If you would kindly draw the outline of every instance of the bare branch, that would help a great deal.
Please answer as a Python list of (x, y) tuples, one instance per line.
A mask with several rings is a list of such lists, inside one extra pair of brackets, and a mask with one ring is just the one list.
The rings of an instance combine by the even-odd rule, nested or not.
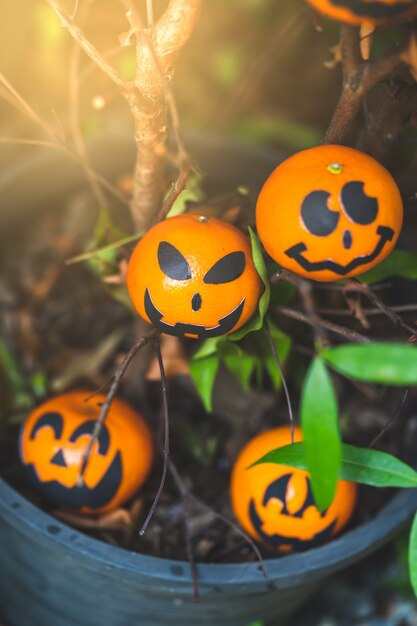
[[(321, 325), (324, 328), (341, 336), (348, 341), (360, 343), (369, 343), (370, 339), (364, 335), (345, 327), (338, 325), (326, 320), (319, 319), (319, 322), (313, 320), (307, 315), (299, 311), (283, 306), (274, 306), (273, 310), (295, 320), (299, 321), (312, 326), (317, 323)], [(346, 315), (351, 316), (352, 315), (350, 311), (346, 311)]]
[(394, 71), (403, 61), (402, 57), (404, 50), (398, 50), (375, 62), (363, 61), (361, 53), (360, 32), (358, 27), (343, 24), (341, 28), (341, 38), (340, 42), (343, 72), (343, 81), (342, 92), (324, 139), (324, 144), (340, 144), (344, 142), (350, 131), (366, 95), (371, 89)]
[(190, 37), (192, 33), (202, 5), (202, 0), (170, 0), (168, 7), (155, 26), (155, 50), (165, 72), (169, 69), (178, 54)]
[(57, 0), (47, 0), (48, 3), (58, 16), (62, 26), (66, 28), (71, 35), (100, 69), (117, 85), (120, 90), (125, 91), (129, 91), (132, 87), (131, 82), (125, 79), (103, 56), (89, 40), (78, 26), (74, 22), (69, 14), (62, 8)]

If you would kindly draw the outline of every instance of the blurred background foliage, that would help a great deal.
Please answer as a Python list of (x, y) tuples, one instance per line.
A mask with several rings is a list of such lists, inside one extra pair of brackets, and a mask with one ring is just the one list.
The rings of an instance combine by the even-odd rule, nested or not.
[[(320, 140), (336, 103), (340, 82), (340, 69), (330, 70), (325, 65), (332, 57), (329, 49), (337, 44), (339, 27), (328, 20), (321, 33), (316, 29), (312, 13), (303, 0), (212, 0), (205, 2), (195, 33), (178, 60), (173, 83), (184, 131), (228, 135), (253, 143), (287, 148), (292, 151), (315, 144)], [(36, 111), (65, 132), (69, 113), (69, 78), (75, 45), (44, 0), (17, 0), (0, 3), (0, 70)], [(131, 119), (125, 103), (105, 76), (81, 52), (80, 63), (80, 118), (84, 136), (89, 137), (104, 130), (131, 132)], [(121, 5), (113, 0), (101, 0), (91, 3), (85, 31), (100, 51), (104, 52), (124, 75), (131, 77), (135, 69), (134, 47), (120, 48), (118, 38), (128, 27)], [(0, 102), (0, 137), (42, 137), (42, 131), (2, 98)], [(155, 17), (163, 10), (167, 2), (155, 0)], [(82, 7), (86, 4), (80, 1), (76, 18), (77, 23), (82, 19)], [(70, 12), (75, 3), (65, 1), (64, 5)], [(3, 159), (10, 157), (10, 148), (5, 148)]]

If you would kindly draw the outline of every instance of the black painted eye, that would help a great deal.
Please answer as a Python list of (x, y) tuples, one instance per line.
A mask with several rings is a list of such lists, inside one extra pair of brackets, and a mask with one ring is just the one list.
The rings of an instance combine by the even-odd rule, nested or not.
[(239, 251), (228, 254), (217, 262), (215, 264), (207, 273), (204, 278), (204, 283), (209, 284), (221, 284), (230, 282), (241, 276), (245, 268), (245, 256), (243, 252)]
[(180, 252), (173, 246), (167, 242), (164, 241), (159, 244), (158, 251), (158, 261), (161, 269), (169, 278), (180, 281), (190, 280), (191, 276), (191, 270), (186, 260)]
[(60, 439), (62, 435), (63, 427), (63, 419), (60, 413), (53, 412), (49, 412), (42, 415), (38, 420), (32, 429), (30, 436), (30, 440), (33, 440), (41, 429), (45, 427), (50, 427), (54, 433), (55, 439)]
[(376, 219), (378, 211), (378, 201), (376, 198), (367, 196), (364, 192), (364, 183), (360, 181), (353, 181), (346, 184), (343, 188), (341, 194), (341, 202), (348, 217), (354, 222), (358, 224), (365, 225), (371, 224)]
[(339, 220), (340, 214), (330, 210), (327, 204), (330, 195), (327, 191), (317, 190), (308, 194), (303, 201), (301, 208), (301, 215), (304, 223), (308, 231), (314, 235), (322, 237), (327, 236), (333, 232), (336, 228)]
[[(73, 443), (77, 441), (81, 436), (87, 434), (92, 435), (96, 424), (96, 420), (90, 420), (85, 422), (76, 428), (73, 433), (69, 439), (69, 441)], [(103, 424), (98, 438), (98, 442), (99, 446), (98, 453), (102, 455), (106, 455), (108, 451), (110, 444), (110, 439), (108, 430), (105, 424)]]

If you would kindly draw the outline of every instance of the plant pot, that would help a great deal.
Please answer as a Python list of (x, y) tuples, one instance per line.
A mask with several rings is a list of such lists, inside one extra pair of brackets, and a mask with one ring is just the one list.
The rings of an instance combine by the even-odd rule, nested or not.
[[(325, 577), (365, 557), (391, 538), (407, 521), (417, 508), (417, 490), (399, 491), (372, 520), (348, 532), (327, 544), (304, 553), (266, 560), (267, 578), (263, 577), (257, 563), (237, 564), (198, 564), (197, 569), (201, 603), (194, 603), (193, 586), (188, 563), (140, 555), (93, 539), (61, 523), (29, 502), (4, 481), (0, 480), (0, 615), (9, 626), (130, 626), (166, 626), (170, 624), (193, 625), (244, 626), (256, 619), (275, 619), (274, 624), (281, 624), (316, 588)], [(41, 207), (55, 206), (62, 193), (82, 187), (85, 183), (81, 169), (61, 154), (41, 152), (38, 157), (3, 173), (0, 179), (0, 188), (4, 209), (0, 216), (0, 229), (12, 228)], [(280, 159), (276, 154), (210, 138), (197, 142), (192, 141), (190, 150), (197, 158), (203, 171), (215, 179), (217, 188), (230, 190), (243, 183), (255, 192)], [(107, 139), (93, 149), (94, 167), (105, 175), (116, 169), (122, 173), (133, 156), (133, 146), (130, 141), (117, 137)]]

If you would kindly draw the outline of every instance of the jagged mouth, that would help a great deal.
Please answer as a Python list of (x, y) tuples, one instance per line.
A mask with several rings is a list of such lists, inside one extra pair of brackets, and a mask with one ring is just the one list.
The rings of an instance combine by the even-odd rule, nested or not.
[(144, 300), (145, 311), (151, 322), (158, 330), (167, 334), (182, 337), (186, 335), (190, 335), (200, 338), (208, 338), (220, 336), (229, 333), (237, 324), (241, 316), (246, 298), (243, 298), (239, 305), (223, 318), (221, 318), (216, 326), (207, 328), (201, 325), (178, 322), (174, 325), (162, 321), (163, 315), (158, 309), (153, 302), (148, 289), (146, 289)]
[(335, 273), (341, 276), (345, 276), (359, 267), (372, 262), (379, 256), (384, 247), (387, 242), (393, 240), (394, 232), (391, 228), (383, 226), (378, 226), (377, 233), (380, 238), (373, 252), (367, 255), (356, 258), (346, 265), (342, 265), (332, 260), (313, 262), (308, 261), (302, 254), (309, 249), (304, 243), (299, 243), (284, 252), (288, 257), (294, 259), (306, 272), (314, 272), (327, 270)]
[(68, 507), (80, 509), (84, 507), (94, 510), (100, 509), (111, 501), (118, 491), (122, 481), (122, 460), (120, 451), (118, 451), (113, 460), (110, 466), (98, 484), (94, 487), (90, 488), (86, 485), (79, 487), (76, 485), (70, 488), (56, 480), (46, 481), (41, 480), (33, 464), (29, 464), (25, 466), (25, 471), (32, 483), (38, 486), (41, 482), (42, 488), (42, 493), (53, 502), (61, 503)]

